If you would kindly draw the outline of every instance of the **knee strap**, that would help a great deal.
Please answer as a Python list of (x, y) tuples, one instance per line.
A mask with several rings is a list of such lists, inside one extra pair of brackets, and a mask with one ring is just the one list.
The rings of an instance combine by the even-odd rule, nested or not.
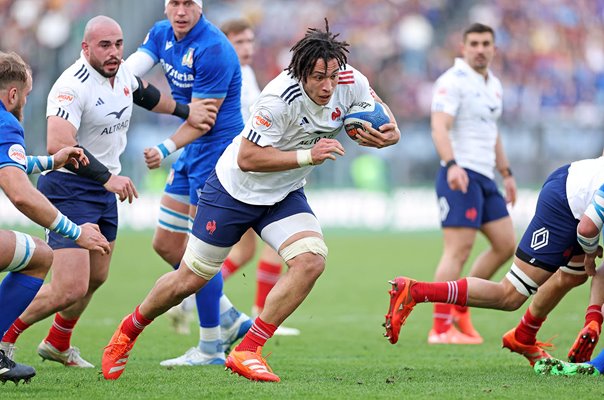
[(30, 235), (20, 232), (16, 231), (12, 231), (16, 237), (15, 252), (12, 260), (5, 270), (6, 271), (11, 271), (15, 272), (24, 269), (29, 263), (35, 251), (36, 246), (34, 240)]
[(518, 292), (527, 297), (529, 297), (537, 292), (539, 286), (518, 267), (513, 263), (510, 271), (506, 274), (506, 278), (511, 282)]
[(294, 242), (289, 245), (283, 249), (279, 253), (280, 255), (286, 262), (300, 254), (309, 252), (315, 254), (319, 254), (326, 260), (328, 253), (328, 249), (322, 238), (311, 236), (309, 237), (305, 237)]
[(220, 272), (221, 266), (223, 262), (226, 258), (229, 252), (231, 247), (218, 247), (204, 242), (193, 235), (189, 234), (188, 244), (184, 255), (183, 260), (189, 269), (197, 275), (208, 281), (212, 279), (216, 274)]

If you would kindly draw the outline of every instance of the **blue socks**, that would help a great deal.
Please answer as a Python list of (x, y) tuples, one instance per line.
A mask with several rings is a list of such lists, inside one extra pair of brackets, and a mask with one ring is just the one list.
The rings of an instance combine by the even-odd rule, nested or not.
[(38, 292), (44, 281), (43, 279), (38, 278), (16, 272), (9, 272), (0, 285), (0, 306), (3, 310), (0, 314), (0, 335), (3, 335), (9, 329), (12, 324), (23, 312), (32, 301)]

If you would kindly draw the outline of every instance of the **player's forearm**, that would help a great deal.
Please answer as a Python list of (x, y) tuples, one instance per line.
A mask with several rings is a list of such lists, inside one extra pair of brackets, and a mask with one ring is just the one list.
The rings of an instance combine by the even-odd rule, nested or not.
[(170, 138), (175, 144), (177, 149), (181, 148), (197, 139), (202, 136), (208, 132), (207, 130), (199, 129), (193, 127), (185, 121)]
[(502, 176), (506, 177), (511, 174), (510, 164), (504, 151), (502, 142), (499, 135), (498, 135), (495, 147), (496, 167), (498, 171), (502, 174)]
[(23, 171), (13, 172), (3, 171), (10, 167), (0, 169), (0, 186), (13, 205), (22, 213), (37, 224), (47, 228), (51, 225), (57, 215), (57, 211), (47, 198), (32, 186), (27, 177)]
[(446, 162), (454, 159), (455, 157), (449, 135), (449, 132), (452, 126), (452, 117), (444, 113), (433, 113), (431, 119), (432, 139), (440, 159)]
[[(262, 147), (252, 144), (247, 145), (242, 143), (238, 155), (237, 163), (240, 169), (247, 172), (274, 172), (290, 170), (306, 165), (312, 165), (301, 159), (302, 165), (297, 158), (301, 154), (296, 151), (282, 151), (276, 148), (268, 146)], [(301, 153), (306, 150), (300, 150)], [(242, 139), (243, 142), (247, 139)]]

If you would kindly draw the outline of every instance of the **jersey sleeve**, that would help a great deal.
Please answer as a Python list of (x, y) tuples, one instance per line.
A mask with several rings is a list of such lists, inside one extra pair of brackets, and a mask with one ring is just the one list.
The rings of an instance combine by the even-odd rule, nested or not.
[[(370, 86), (368, 79), (362, 73), (357, 70), (353, 70), (353, 104), (365, 102), (371, 104), (373, 104), (375, 101), (372, 95), (373, 91)], [(346, 84), (351, 79), (345, 75), (346, 71), (340, 74), (339, 84)]]
[(240, 65), (234, 50), (230, 51), (224, 44), (219, 43), (209, 47), (199, 54), (194, 54), (195, 78), (192, 93), (192, 98), (216, 98), (221, 99), (226, 97), (230, 85), (232, 84), (233, 76), (239, 71), (239, 77), (241, 76), (240, 71)]
[(273, 96), (261, 97), (255, 105), (251, 116), (246, 123), (243, 133), (243, 137), (262, 147), (270, 146), (274, 147), (282, 137), (287, 128), (287, 118), (288, 106), (279, 97)]
[(27, 162), (26, 158), (25, 147), (22, 128), (19, 127), (11, 123), (0, 123), (0, 129), (2, 133), (0, 136), (0, 168), (3, 168), (7, 166), (12, 166), (17, 167), (25, 171)]
[(455, 116), (459, 108), (461, 99), (459, 90), (457, 86), (448, 76), (444, 75), (439, 78), (435, 83), (433, 90), (433, 95), (431, 109), (432, 112), (443, 112), (450, 115)]
[(158, 63), (160, 57), (158, 43), (160, 42), (158, 34), (158, 28), (155, 24), (147, 34), (141, 45), (136, 52), (144, 52), (152, 58), (154, 64)]
[(47, 118), (51, 116), (57, 116), (64, 119), (69, 122), (77, 129), (79, 129), (83, 112), (84, 96), (83, 90), (77, 90), (76, 87), (82, 88), (79, 82), (75, 84), (71, 83), (67, 80), (62, 80), (60, 77), (49, 93), (47, 101), (47, 110), (46, 114)]

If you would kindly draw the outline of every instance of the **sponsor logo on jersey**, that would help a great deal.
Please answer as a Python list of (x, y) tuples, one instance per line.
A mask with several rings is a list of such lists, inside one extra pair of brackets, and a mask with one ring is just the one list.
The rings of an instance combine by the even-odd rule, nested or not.
[(217, 227), (216, 221), (214, 220), (210, 220), (212, 221), (208, 221), (206, 225), (206, 229), (210, 235), (213, 235)]
[(75, 98), (75, 95), (73, 91), (69, 88), (64, 88), (59, 90), (55, 98), (58, 103), (63, 106), (66, 106), (72, 103)]
[(26, 165), (26, 157), (25, 150), (22, 145), (18, 144), (13, 144), (8, 150), (8, 155), (10, 159), (20, 164), (25, 165)]
[(195, 79), (194, 75), (190, 73), (179, 72), (175, 67), (161, 59), (159, 59), (166, 76), (174, 86), (181, 88), (193, 88), (193, 82)]
[(265, 109), (261, 109), (256, 112), (252, 118), (252, 125), (254, 129), (269, 129), (272, 125), (273, 121), (273, 117), (269, 110)]
[(106, 116), (115, 115), (116, 119), (120, 119), (125, 111), (126, 110), (130, 107), (128, 106), (125, 107), (119, 111), (109, 112), (111, 113), (106, 114)]
[(550, 231), (545, 228), (540, 228), (532, 233), (531, 243), (530, 246), (533, 250), (537, 250), (542, 248), (548, 245), (549, 239), (549, 232)]
[(191, 68), (193, 67), (193, 62), (194, 48), (189, 48), (185, 54), (182, 59), (182, 65)]
[(123, 121), (113, 125), (106, 127), (102, 130), (101, 135), (107, 135), (112, 134), (118, 132), (122, 130), (128, 129), (129, 125), (129, 119), (124, 121)]

